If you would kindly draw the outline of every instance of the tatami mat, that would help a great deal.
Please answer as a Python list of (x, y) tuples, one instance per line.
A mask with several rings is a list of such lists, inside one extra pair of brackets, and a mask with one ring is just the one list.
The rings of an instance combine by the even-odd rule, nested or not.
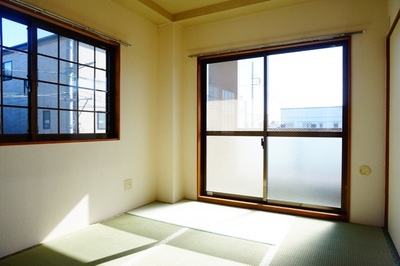
[(155, 202), (65, 236), (49, 241), (25, 251), (0, 260), (0, 265), (149, 265), (169, 265), (173, 266), (200, 265), (261, 265), (286, 266), (363, 265), (399, 265), (397, 254), (393, 253), (382, 229), (378, 227), (359, 225), (263, 212), (184, 200), (175, 204), (170, 204)]
[(193, 201), (184, 200), (174, 204), (156, 202), (134, 210), (128, 213), (171, 223), (224, 235), (229, 235), (249, 240), (267, 243), (272, 246), (261, 265), (287, 266), (294, 265), (303, 265), (307, 266), (320, 265), (400, 265), (398, 257), (386, 239), (383, 229), (379, 227), (360, 225), (343, 222), (337, 222), (286, 215), (231, 207)]
[(204, 254), (223, 259), (246, 264), (249, 265), (260, 265), (267, 254), (271, 247), (270, 245), (258, 242), (235, 238), (202, 231), (189, 229), (188, 231), (168, 242), (168, 245), (174, 246), (183, 249), (202, 254)]
[(272, 249), (272, 245), (188, 228), (163, 222), (128, 214), (122, 215), (54, 240), (49, 241), (40, 245), (0, 261), (0, 265), (260, 265)]
[(132, 265), (149, 266), (189, 266), (203, 266), (207, 265), (224, 266), (247, 266), (249, 265), (233, 261), (207, 255), (167, 245), (162, 245), (153, 248), (145, 252), (141, 253), (137, 253), (100, 265), (115, 266), (128, 266)]
[(195, 201), (183, 200), (173, 204), (155, 202), (128, 212), (130, 214), (157, 220), (178, 225), (219, 234), (232, 236), (249, 240), (256, 241), (273, 245), (278, 245), (283, 239), (286, 233), (289, 229), (295, 218), (294, 216), (232, 207), (206, 203)]
[(342, 222), (335, 222), (303, 218), (299, 217), (294, 222), (291, 228), (275, 255), (270, 265), (277, 266), (283, 265), (288, 266), (331, 265), (352, 266), (356, 265), (371, 266), (386, 265), (384, 266), (397, 265), (391, 253), (384, 235), (382, 228), (372, 226), (360, 225)]

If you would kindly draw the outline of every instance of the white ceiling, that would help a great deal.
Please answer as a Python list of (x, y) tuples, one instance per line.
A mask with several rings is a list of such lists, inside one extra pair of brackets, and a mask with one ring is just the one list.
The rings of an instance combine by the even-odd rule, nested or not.
[(214, 21), (224, 19), (253, 14), (273, 9), (288, 7), (314, 1), (322, 1), (320, 0), (111, 0), (111, 1), (152, 22), (158, 25), (170, 22), (176, 22), (185, 27)]

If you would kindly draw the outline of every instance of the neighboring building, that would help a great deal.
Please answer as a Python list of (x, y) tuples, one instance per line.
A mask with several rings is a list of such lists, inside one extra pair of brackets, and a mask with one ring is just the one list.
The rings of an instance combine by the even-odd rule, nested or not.
[(342, 106), (331, 106), (329, 107), (311, 107), (289, 108), (281, 108), (281, 121), (279, 127), (287, 129), (289, 128), (308, 129), (342, 129)]
[[(99, 133), (105, 133), (106, 90), (106, 75), (104, 71), (94, 67), (95, 63), (105, 65), (105, 51), (83, 43), (67, 38), (53, 34), (48, 35), (39, 39), (38, 44), (38, 71), (38, 91), (37, 96), (38, 112), (37, 117), (39, 134), (48, 134)], [(14, 46), (3, 52), (2, 72), (3, 76), (3, 134), (23, 134), (27, 133), (29, 123), (28, 119), (29, 105), (28, 64), (27, 43)]]

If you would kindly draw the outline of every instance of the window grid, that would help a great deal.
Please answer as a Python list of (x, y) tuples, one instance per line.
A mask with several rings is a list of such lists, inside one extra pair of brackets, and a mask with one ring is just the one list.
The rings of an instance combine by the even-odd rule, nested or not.
[[(1, 41), (0, 45), (1, 53), (0, 63), (2, 66), (0, 92), (0, 145), (18, 142), (30, 142), (79, 140), (117, 138), (119, 134), (119, 124), (116, 120), (119, 106), (118, 102), (119, 98), (114, 76), (119, 46), (115, 44), (109, 44), (51, 24), (25, 14), (0, 6), (0, 19)], [(26, 31), (26, 40), (13, 44), (18, 40), (9, 40), (5, 42), (5, 36), (14, 36), (5, 32), (11, 30), (2, 21), (15, 24)], [(17, 120), (15, 114), (22, 116), (24, 123), (10, 126), (6, 121)], [(5, 82), (19, 82), (18, 86), (9, 86), (8, 91), (15, 94), (6, 95)], [(25, 58), (11, 60), (5, 59), (6, 54)], [(18, 60), (26, 65), (18, 72), (17, 66)], [(71, 50), (65, 50), (65, 43), (72, 44)], [(15, 95), (16, 87), (21, 90), (20, 95)], [(49, 124), (44, 121), (44, 116), (49, 119)], [(21, 96), (25, 96), (23, 104)], [(47, 42), (46, 46), (40, 42)], [(6, 66), (3, 62), (10, 62)], [(11, 64), (14, 69), (9, 69)]]

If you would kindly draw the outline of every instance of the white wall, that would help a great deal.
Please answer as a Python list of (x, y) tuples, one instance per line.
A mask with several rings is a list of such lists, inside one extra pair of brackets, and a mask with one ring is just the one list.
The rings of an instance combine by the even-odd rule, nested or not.
[(182, 182), (182, 154), (181, 149), (182, 145), (181, 141), (182, 129), (181, 109), (182, 81), (182, 28), (174, 23), (169, 23), (159, 26), (159, 37), (160, 43), (158, 51), (159, 62), (158, 67), (158, 98), (157, 107), (158, 113), (157, 134), (158, 140), (157, 151), (158, 161), (156, 166), (158, 170), (157, 181), (157, 199), (161, 201), (172, 203), (182, 199), (183, 195)]
[[(222, 50), (322, 35), (336, 33), (366, 30), (364, 34), (354, 36), (352, 42), (352, 87), (351, 110), (352, 125), (351, 142), (351, 197), (350, 222), (382, 226), (384, 222), (384, 172), (385, 94), (385, 37), (388, 27), (387, 1), (382, 0), (324, 0), (293, 7), (276, 10), (250, 16), (201, 25), (185, 29), (184, 34), (184, 51), (186, 55)], [(196, 59), (186, 57), (184, 63), (183, 119), (184, 123), (184, 172), (186, 197), (196, 199), (196, 112), (195, 108), (196, 102), (197, 63)], [(358, 176), (358, 166), (368, 164), (372, 169), (372, 174), (367, 177)]]
[[(8, 146), (0, 146), (0, 257), (99, 221), (150, 202), (156, 199), (156, 170), (154, 166), (154, 149), (157, 84), (157, 67), (158, 27), (108, 1), (86, 0), (51, 1), (47, 0), (29, 0), (28, 2), (50, 11), (94, 28), (131, 43), (132, 47), (121, 47), (121, 140), (113, 141), (66, 144)], [(133, 182), (133, 190), (124, 191), (124, 180), (130, 178)]]
[[(392, 239), (398, 251), (400, 251), (400, 201), (400, 167), (399, 163), (400, 157), (400, 140), (399, 142), (400, 128), (399, 116), (400, 110), (400, 78), (398, 74), (400, 70), (400, 23), (398, 23), (390, 39), (390, 110), (389, 108), (390, 115), (389, 124), (390, 122), (389, 141), (389, 185), (388, 220), (388, 229)], [(391, 15), (391, 25), (394, 25), (393, 21), (400, 8), (400, 1), (391, 0), (389, 4), (389, 12)]]

